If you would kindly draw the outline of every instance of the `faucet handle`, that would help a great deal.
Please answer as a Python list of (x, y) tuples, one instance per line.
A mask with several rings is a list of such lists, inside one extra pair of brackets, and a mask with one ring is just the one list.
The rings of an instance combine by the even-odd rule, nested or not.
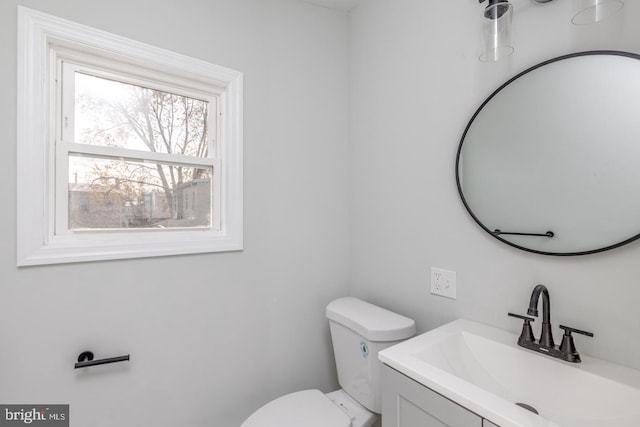
[(531, 317), (517, 314), (509, 312), (508, 315), (509, 316), (519, 318), (525, 321), (525, 323), (527, 323), (531, 321), (535, 321), (535, 319)]
[(531, 317), (516, 314), (509, 312), (508, 315), (509, 316), (521, 319), (524, 321), (521, 334), (519, 338), (519, 343), (524, 341), (529, 342), (534, 342), (535, 340), (530, 322), (535, 321), (535, 319)]
[(565, 360), (576, 363), (578, 363), (581, 361), (580, 356), (575, 346), (572, 335), (573, 332), (591, 337), (595, 336), (593, 333), (562, 325), (558, 326), (565, 331), (562, 341), (559, 348), (561, 352), (565, 355)]
[(591, 337), (595, 336), (594, 335), (593, 333), (585, 331), (570, 327), (562, 325), (558, 326), (565, 331), (565, 336), (571, 336), (572, 331), (573, 332)]

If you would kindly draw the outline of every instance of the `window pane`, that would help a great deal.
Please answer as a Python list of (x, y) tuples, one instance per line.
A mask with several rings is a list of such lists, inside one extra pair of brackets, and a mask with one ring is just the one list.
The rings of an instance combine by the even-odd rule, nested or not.
[(197, 157), (208, 157), (208, 102), (196, 99), (75, 72), (75, 123), (74, 136), (75, 142), (103, 146), (109, 146), (162, 153), (179, 154)]
[(211, 227), (211, 188), (212, 166), (185, 166), (142, 161), (96, 158), (85, 156), (71, 155), (69, 159), (69, 229), (165, 228), (190, 227)]

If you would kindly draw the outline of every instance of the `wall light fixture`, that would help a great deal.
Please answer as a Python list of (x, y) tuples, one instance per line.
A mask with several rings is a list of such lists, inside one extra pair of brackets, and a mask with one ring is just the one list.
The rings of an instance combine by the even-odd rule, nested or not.
[[(511, 27), (513, 12), (513, 8), (512, 4), (505, 0), (488, 0), (488, 4), (484, 10), (483, 29), (483, 39), (484, 43), (482, 53), (479, 59), (485, 62), (491, 62), (498, 61), (507, 57), (513, 53), (514, 49), (511, 44)], [(481, 3), (487, 0), (480, 0)]]
[(616, 13), (623, 8), (624, 4), (622, 0), (574, 0), (575, 6), (574, 15), (572, 19), (572, 24), (581, 25), (590, 24), (601, 21)]
[[(506, 58), (514, 52), (514, 48), (511, 43), (511, 26), (513, 14), (513, 5), (507, 0), (479, 0), (480, 3), (488, 2), (483, 13), (483, 48), (479, 59), (484, 62), (494, 62)], [(624, 5), (623, 0), (574, 0), (574, 15), (572, 19), (572, 24), (583, 25), (598, 22), (618, 12)], [(554, 0), (530, 0), (539, 3), (547, 3)]]

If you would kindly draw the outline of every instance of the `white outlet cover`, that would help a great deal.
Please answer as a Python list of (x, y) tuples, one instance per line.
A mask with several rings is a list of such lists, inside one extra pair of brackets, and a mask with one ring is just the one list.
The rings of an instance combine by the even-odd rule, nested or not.
[(432, 267), (431, 270), (430, 283), (431, 281), (430, 292), (433, 294), (438, 295), (452, 299), (456, 299), (457, 290), (456, 285), (456, 272), (439, 268)]

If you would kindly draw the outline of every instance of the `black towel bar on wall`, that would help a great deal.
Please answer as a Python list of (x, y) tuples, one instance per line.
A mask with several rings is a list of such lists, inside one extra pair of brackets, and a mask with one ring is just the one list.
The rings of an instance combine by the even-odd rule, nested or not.
[(78, 361), (74, 367), (75, 369), (88, 367), (119, 362), (126, 361), (130, 361), (130, 355), (127, 355), (109, 358), (94, 360), (94, 353), (90, 351), (86, 351), (81, 353), (78, 357)]

